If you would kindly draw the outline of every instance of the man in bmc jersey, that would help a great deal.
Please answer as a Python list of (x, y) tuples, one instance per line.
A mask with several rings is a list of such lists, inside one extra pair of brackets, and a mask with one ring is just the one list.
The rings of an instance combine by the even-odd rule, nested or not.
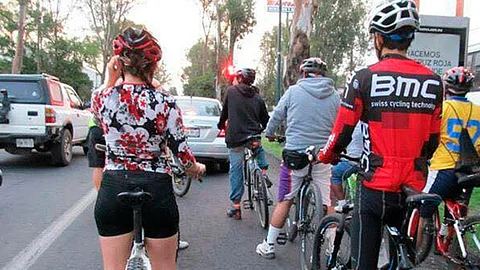
[(352, 243), (352, 268), (357, 269), (376, 269), (382, 235), (381, 235), (383, 223), (399, 227), (405, 216), (405, 196), (400, 189), (403, 184), (417, 190), (423, 190), (427, 173), (427, 161), (438, 146), (441, 118), (443, 91), (441, 78), (426, 67), (406, 57), (406, 52), (414, 37), (415, 31), (419, 29), (419, 16), (414, 2), (410, 0), (383, 0), (375, 9), (368, 28), (372, 34), (379, 62), (356, 72), (347, 81), (347, 86), (339, 112), (329, 141), (319, 154), (318, 159), (325, 163), (337, 163), (340, 154), (350, 142), (352, 133), (357, 122), (361, 120), (362, 131), (364, 142), (359, 175), (360, 184), (357, 193), (351, 233)]
[[(457, 162), (460, 157), (460, 147), (459, 140), (461, 133), (462, 127), (467, 128), (471, 140), (477, 152), (480, 148), (480, 107), (467, 100), (465, 96), (473, 86), (474, 76), (469, 70), (463, 67), (455, 67), (446, 72), (443, 77), (447, 99), (443, 104), (440, 143), (431, 160), (427, 183), (423, 191), (440, 195), (444, 199), (456, 199), (463, 193), (457, 182), (456, 169)], [(421, 219), (419, 227), (425, 226), (426, 219), (431, 217), (435, 210), (434, 207), (423, 206), (420, 211)], [(440, 231), (440, 236), (445, 236), (448, 232), (448, 225), (442, 224)], [(464, 201), (468, 204), (472, 189), (468, 189)], [(442, 250), (449, 250), (446, 245)], [(449, 216), (448, 211), (445, 211), (445, 215)]]

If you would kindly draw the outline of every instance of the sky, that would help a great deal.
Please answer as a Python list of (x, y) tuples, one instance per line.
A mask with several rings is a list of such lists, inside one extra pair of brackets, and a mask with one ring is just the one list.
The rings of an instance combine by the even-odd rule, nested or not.
[[(167, 70), (171, 74), (172, 82), (165, 87), (175, 86), (178, 90), (182, 88), (180, 77), (183, 72), (182, 68), (189, 65), (185, 56), (188, 51), (203, 35), (201, 24), (201, 9), (196, 0), (140, 0), (140, 5), (134, 8), (128, 17), (135, 22), (143, 24), (157, 37), (164, 53), (164, 60)], [(243, 40), (238, 43), (234, 55), (234, 64), (239, 67), (248, 67), (257, 68), (260, 58), (260, 41), (263, 34), (278, 24), (278, 13), (270, 13), (266, 11), (266, 0), (256, 0), (255, 11), (257, 23), (252, 32)], [(454, 16), (456, 0), (421, 0), (420, 7), (420, 14)], [(480, 0), (465, 0), (465, 16), (470, 18), (470, 43), (480, 43)], [(69, 28), (78, 33), (82, 33), (82, 28), (86, 25), (84, 16), (76, 13)]]

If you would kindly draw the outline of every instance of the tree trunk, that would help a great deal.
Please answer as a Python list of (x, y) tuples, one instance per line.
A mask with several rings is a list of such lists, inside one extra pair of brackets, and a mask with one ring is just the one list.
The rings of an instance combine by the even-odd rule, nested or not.
[(20, 9), (19, 10), (18, 33), (17, 41), (14, 59), (12, 65), (12, 70), (11, 70), (13, 74), (17, 74), (21, 73), (23, 61), (24, 42), (25, 26), (26, 14), (27, 4), (27, 0), (19, 0)]
[(291, 85), (295, 84), (298, 79), (298, 70), (301, 62), (306, 58), (310, 57), (310, 48), (309, 39), (312, 28), (312, 21), (313, 13), (317, 5), (316, 0), (295, 0), (295, 9), (293, 21), (291, 28), (291, 36), (289, 44), (290, 51), (287, 57), (287, 64), (286, 73), (284, 79), (284, 84), (286, 88)]

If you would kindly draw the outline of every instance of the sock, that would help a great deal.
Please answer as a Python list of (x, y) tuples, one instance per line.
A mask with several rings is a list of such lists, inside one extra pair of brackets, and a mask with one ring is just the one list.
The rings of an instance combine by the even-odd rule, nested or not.
[(282, 230), (283, 229), (274, 227), (271, 225), (270, 224), (267, 236), (267, 243), (272, 244), (274, 244), (276, 241), (279, 234), (280, 234)]

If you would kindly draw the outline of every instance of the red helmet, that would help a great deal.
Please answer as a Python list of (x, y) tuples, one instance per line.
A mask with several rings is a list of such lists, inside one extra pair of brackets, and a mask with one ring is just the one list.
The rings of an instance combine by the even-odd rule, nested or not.
[(466, 68), (461, 66), (462, 67), (455, 67), (449, 70), (444, 74), (442, 78), (446, 88), (446, 90), (454, 94), (465, 94), (469, 92), (473, 85), (474, 76), (470, 70)]
[(158, 62), (162, 57), (162, 51), (155, 38), (147, 31), (143, 29), (136, 29), (129, 27), (124, 30), (122, 34), (118, 35), (113, 41), (113, 46), (114, 54), (122, 56), (126, 52), (131, 51), (135, 52), (139, 52), (150, 62)]

